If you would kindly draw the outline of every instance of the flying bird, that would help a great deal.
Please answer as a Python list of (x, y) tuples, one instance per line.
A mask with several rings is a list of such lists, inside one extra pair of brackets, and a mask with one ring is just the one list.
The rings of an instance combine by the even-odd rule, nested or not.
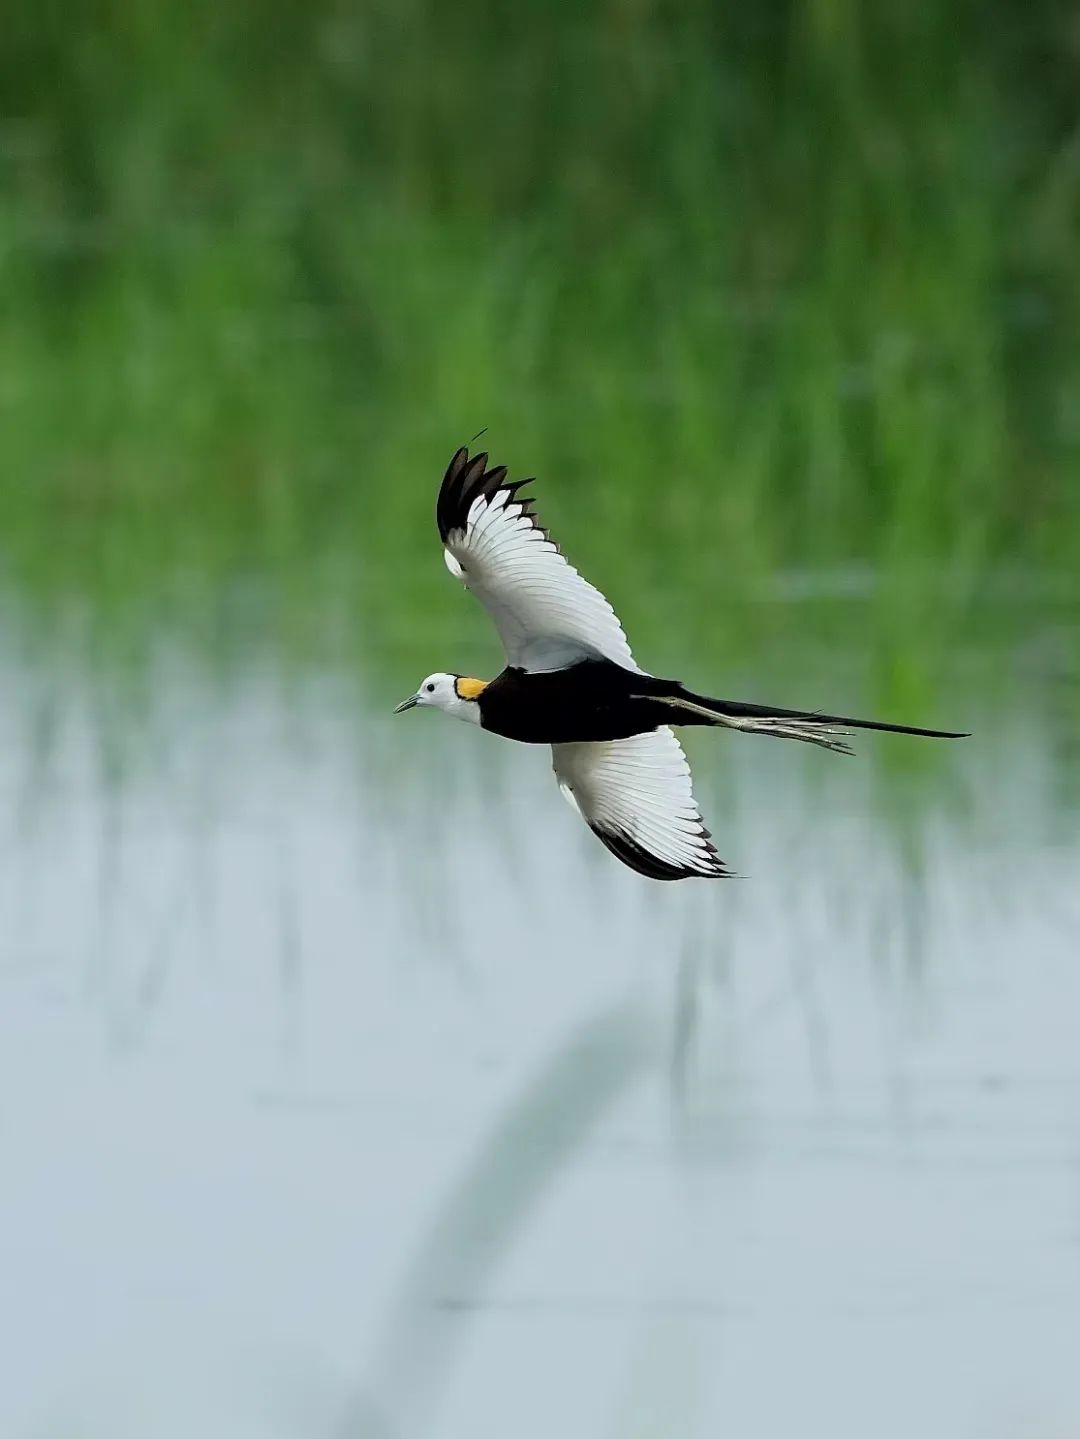
[(507, 667), (491, 682), (454, 673), (434, 672), (393, 713), (421, 706), (437, 708), (511, 740), (552, 746), (554, 773), (563, 794), (605, 846), (628, 867), (657, 881), (729, 876), (693, 797), (689, 764), (671, 726), (706, 725), (804, 742), (850, 754), (845, 741), (851, 728), (957, 739), (961, 734), (707, 697), (642, 670), (635, 661), (621, 625), (609, 601), (568, 562), (533, 512), (533, 500), (519, 493), (531, 480), (508, 482), (506, 466), (489, 467), (486, 452), (471, 456), (464, 446), (455, 453), (443, 478), (435, 513), (447, 568), (489, 611), (505, 650)]

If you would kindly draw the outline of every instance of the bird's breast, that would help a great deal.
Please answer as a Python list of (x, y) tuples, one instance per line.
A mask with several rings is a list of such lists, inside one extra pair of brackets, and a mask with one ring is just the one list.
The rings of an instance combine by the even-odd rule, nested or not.
[(632, 694), (632, 687), (640, 688), (640, 678), (607, 661), (588, 660), (562, 670), (540, 673), (509, 669), (488, 685), (479, 698), (482, 727), (518, 742), (550, 744), (597, 741), (628, 737), (656, 727), (663, 720), (650, 712), (657, 706)]

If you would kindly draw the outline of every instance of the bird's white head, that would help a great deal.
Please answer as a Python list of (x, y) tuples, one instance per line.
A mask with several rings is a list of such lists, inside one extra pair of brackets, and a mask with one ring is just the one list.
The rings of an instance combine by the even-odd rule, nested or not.
[(481, 720), (479, 698), (486, 685), (484, 681), (448, 673), (434, 673), (425, 678), (414, 695), (409, 697), (394, 709), (395, 714), (420, 706), (434, 707), (462, 719), (477, 723)]

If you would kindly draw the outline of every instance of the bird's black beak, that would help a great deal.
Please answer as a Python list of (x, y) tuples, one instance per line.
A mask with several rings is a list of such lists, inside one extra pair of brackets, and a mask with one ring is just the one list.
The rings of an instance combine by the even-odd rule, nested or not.
[(402, 713), (414, 707), (418, 704), (418, 699), (416, 695), (412, 695), (395, 707), (393, 711), (395, 715)]

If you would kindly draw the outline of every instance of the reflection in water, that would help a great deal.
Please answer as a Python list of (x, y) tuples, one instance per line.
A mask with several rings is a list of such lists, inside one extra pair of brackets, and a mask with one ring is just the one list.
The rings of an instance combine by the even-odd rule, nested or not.
[(1075, 1144), (1079, 1120), (1077, 815), (1060, 801), (1051, 726), (1036, 705), (1000, 714), (966, 747), (889, 775), (873, 759), (891, 741), (866, 739), (857, 762), (734, 737), (691, 737), (699, 788), (722, 852), (749, 881), (652, 887), (612, 862), (559, 800), (544, 751), (515, 750), (463, 726), (393, 724), (382, 698), (361, 709), (333, 676), (287, 696), (265, 675), (209, 693), (175, 668), (143, 726), (108, 748), (94, 705), (61, 675), (8, 674), (4, 774), (6, 800), (0, 1058), (5, 1178), (0, 1197), (6, 1380), (0, 1388), (0, 1433), (13, 1436), (506, 1436), (790, 1435), (812, 1413), (815, 1432), (839, 1436), (1066, 1434), (1080, 1426), (1073, 1339), (1080, 1316)]

